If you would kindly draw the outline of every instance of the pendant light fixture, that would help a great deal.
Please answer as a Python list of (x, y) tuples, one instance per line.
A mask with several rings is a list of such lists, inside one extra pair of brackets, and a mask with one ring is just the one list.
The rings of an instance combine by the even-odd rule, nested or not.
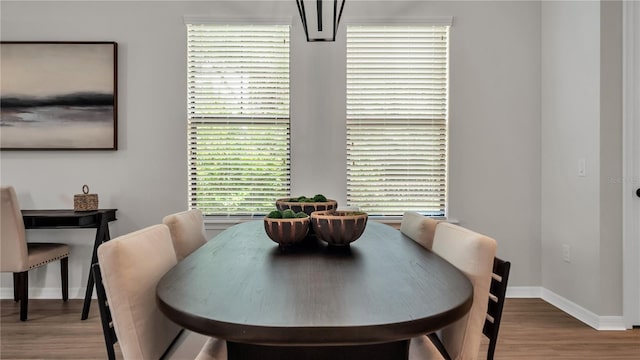
[[(302, 23), (305, 33), (307, 41), (310, 42), (322, 41), (327, 42), (335, 41), (337, 31), (344, 6), (345, 0), (296, 0)], [(341, 3), (338, 9), (338, 2)]]

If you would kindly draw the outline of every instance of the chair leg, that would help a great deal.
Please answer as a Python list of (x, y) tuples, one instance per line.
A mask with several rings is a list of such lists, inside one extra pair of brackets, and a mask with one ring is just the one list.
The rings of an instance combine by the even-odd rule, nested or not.
[(441, 341), (437, 334), (438, 333), (431, 333), (427, 335), (428, 337), (431, 341), (434, 346), (435, 346), (442, 356), (442, 358), (446, 360), (450, 360), (452, 359), (448, 352), (447, 351), (444, 345)]
[(68, 299), (68, 257), (65, 257), (60, 260), (61, 275), (62, 293), (62, 297), (63, 301), (67, 301)]
[(489, 345), (487, 353), (487, 360), (493, 360), (494, 358), (495, 350), (496, 346), (496, 342), (493, 340), (492, 340)]
[(116, 360), (114, 345), (118, 340), (113, 325), (111, 313), (109, 308), (103, 283), (99, 263), (94, 263), (91, 268), (95, 282), (96, 292), (101, 322), (107, 353), (107, 360)]
[(19, 287), (20, 313), (20, 321), (27, 321), (28, 303), (28, 271), (23, 271), (25, 272), (16, 273), (18, 281)]
[(20, 293), (20, 285), (19, 280), (18, 273), (13, 273), (13, 282), (14, 298), (14, 302), (18, 302), (19, 301)]

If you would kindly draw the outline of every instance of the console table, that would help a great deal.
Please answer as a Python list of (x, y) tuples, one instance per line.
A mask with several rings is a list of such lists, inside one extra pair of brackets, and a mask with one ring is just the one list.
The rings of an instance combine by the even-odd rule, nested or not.
[(53, 210), (22, 210), (23, 221), (26, 229), (66, 229), (89, 228), (96, 228), (96, 234), (92, 254), (92, 258), (89, 267), (87, 284), (82, 313), (81, 318), (83, 320), (87, 319), (90, 307), (93, 290), (95, 283), (91, 269), (91, 265), (97, 262), (97, 249), (100, 244), (110, 239), (108, 223), (116, 220), (116, 213), (117, 209), (101, 209), (93, 211), (84, 211), (80, 212), (72, 210), (62, 209), (55, 209)]

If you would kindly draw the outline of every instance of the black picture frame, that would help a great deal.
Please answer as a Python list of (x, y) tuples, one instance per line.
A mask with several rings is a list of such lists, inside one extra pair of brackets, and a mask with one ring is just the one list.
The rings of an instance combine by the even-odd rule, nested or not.
[(0, 48), (0, 150), (117, 150), (117, 113), (117, 43), (101, 41), (90, 42), (62, 41), (51, 42), (29, 41), (1, 41)]

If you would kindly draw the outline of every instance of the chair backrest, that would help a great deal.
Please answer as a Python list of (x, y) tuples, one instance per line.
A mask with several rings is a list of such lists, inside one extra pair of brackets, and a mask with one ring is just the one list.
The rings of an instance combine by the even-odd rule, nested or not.
[(440, 333), (441, 340), (452, 359), (477, 359), (482, 337), (482, 331), (488, 306), (487, 302), (491, 280), (492, 269), (497, 245), (494, 239), (450, 223), (440, 222), (436, 228), (432, 250), (455, 266), (468, 276), (473, 286), (473, 304), (468, 314), (456, 322), (442, 329)]
[(15, 191), (12, 186), (4, 186), (0, 188), (1, 196), (1, 202), (0, 215), (1, 219), (0, 234), (0, 271), (5, 272), (20, 272), (28, 270), (28, 253), (24, 223)]
[(428, 249), (432, 248), (435, 231), (437, 225), (440, 221), (420, 214), (416, 212), (404, 212), (401, 222), (400, 231), (404, 234), (424, 247)]
[(174, 248), (179, 262), (198, 248), (206, 243), (207, 239), (201, 210), (197, 209), (180, 212), (163, 217), (163, 223), (169, 227)]
[(182, 329), (162, 314), (156, 303), (156, 286), (161, 277), (177, 263), (169, 230), (166, 225), (159, 224), (107, 241), (98, 247), (98, 260), (101, 270), (102, 278), (119, 344), (125, 359), (159, 359)]
[(496, 257), (494, 259), (491, 284), (490, 289), (487, 313), (483, 329), (483, 334), (490, 340), (487, 353), (487, 359), (492, 360), (494, 356), (498, 335), (505, 299), (511, 263)]

